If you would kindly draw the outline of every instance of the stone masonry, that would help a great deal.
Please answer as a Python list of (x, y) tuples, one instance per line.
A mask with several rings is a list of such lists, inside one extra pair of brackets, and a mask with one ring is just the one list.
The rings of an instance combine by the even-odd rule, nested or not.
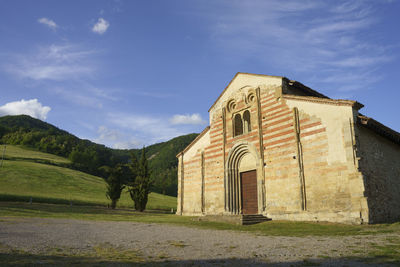
[[(388, 222), (400, 219), (400, 134), (358, 112), (364, 106), (356, 101), (346, 100), (333, 100), (295, 81), (291, 81), (283, 77), (242, 73), (238, 73), (229, 84), (209, 110), (210, 124), (187, 148), (177, 155), (179, 160), (178, 175), (178, 202), (177, 215), (234, 215), (243, 214), (242, 206), (253, 213), (261, 214), (275, 220), (326, 221), (358, 224), (363, 223)], [(258, 196), (249, 198), (249, 192)]]

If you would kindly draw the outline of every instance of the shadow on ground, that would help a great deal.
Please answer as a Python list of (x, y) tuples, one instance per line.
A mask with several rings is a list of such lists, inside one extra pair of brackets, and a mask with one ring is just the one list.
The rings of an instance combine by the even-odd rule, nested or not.
[(382, 266), (382, 262), (387, 266), (400, 266), (400, 261), (393, 261), (389, 262), (384, 258), (374, 257), (376, 258), (334, 258), (312, 259), (305, 259), (301, 261), (279, 262), (268, 261), (268, 259), (221, 259), (187, 260), (181, 261), (177, 260), (161, 259), (153, 261), (151, 259), (145, 260), (133, 254), (129, 258), (113, 259), (108, 259), (93, 257), (62, 255), (36, 255), (21, 253), (17, 251), (6, 253), (0, 253), (0, 266), (72, 266), (70, 265), (78, 266), (153, 266), (157, 267), (166, 266), (249, 266)]
[(0, 193), (0, 206), (4, 209), (18, 209), (18, 212), (24, 212), (28, 213), (33, 212), (40, 212), (54, 214), (102, 214), (106, 215), (109, 214), (116, 215), (120, 214), (124, 215), (131, 214), (138, 215), (161, 214), (171, 214), (171, 210), (161, 209), (148, 209), (142, 212), (137, 211), (132, 208), (121, 207), (121, 208), (112, 209), (108, 207), (99, 205), (98, 203), (93, 203), (81, 201), (73, 200), (72, 206), (69, 200), (58, 198), (34, 197), (33, 200), (34, 203), (30, 204), (30, 197), (26, 196), (22, 196), (3, 194)]

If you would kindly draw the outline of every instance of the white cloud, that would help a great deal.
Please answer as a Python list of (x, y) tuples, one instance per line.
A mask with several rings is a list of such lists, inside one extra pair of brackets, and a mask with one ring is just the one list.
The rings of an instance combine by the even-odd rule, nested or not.
[(0, 116), (11, 115), (19, 115), (23, 114), (28, 115), (32, 117), (44, 120), (47, 118), (47, 115), (51, 108), (47, 106), (42, 106), (42, 104), (36, 99), (27, 100), (21, 99), (23, 100), (12, 102), (11, 102), (4, 104), (6, 105), (0, 106)]
[(90, 55), (94, 54), (96, 52), (92, 50), (87, 50), (83, 49), (76, 45), (64, 44), (66, 45), (56, 45), (52, 44), (52, 45), (45, 47), (41, 48), (40, 51), (40, 55), (44, 58), (58, 62), (75, 62), (86, 58)]
[(22, 76), (36, 80), (45, 80), (43, 79), (52, 80), (63, 80), (67, 77), (75, 76), (76, 74), (89, 73), (91, 72), (91, 68), (76, 66), (76, 68), (71, 68), (71, 66), (66, 66), (50, 65), (48, 66), (33, 66), (30, 68), (23, 69), (17, 70), (19, 69), (14, 69), (14, 73), (15, 72)]
[(114, 141), (118, 140), (119, 133), (118, 132), (114, 130), (110, 130), (105, 126), (100, 126), (98, 129), (99, 139), (105, 140), (109, 140)]
[(89, 54), (90, 55), (96, 52), (95, 51), (89, 50), (84, 50), (77, 46), (67, 45), (49, 45), (51, 46), (41, 47), (39, 50), (32, 53), (22, 54), (16, 56), (9, 61), (13, 61), (8, 64), (4, 64), (3, 67), (6, 71), (15, 75), (21, 78), (27, 78), (35, 80), (53, 80), (58, 81), (76, 79), (84, 75), (87, 76), (94, 72), (95, 67), (90, 62)]
[(174, 93), (172, 93), (158, 92), (151, 89), (148, 88), (144, 89), (140, 89), (132, 91), (129, 92), (133, 94), (134, 95), (142, 96), (146, 97), (163, 99), (166, 98), (170, 98), (176, 96)]
[(120, 112), (116, 113), (109, 113), (104, 116), (103, 126), (99, 127), (97, 132), (98, 137), (92, 140), (95, 142), (104, 144), (110, 147), (122, 149), (134, 148), (138, 148), (156, 143), (166, 141), (181, 135), (200, 131), (198, 124), (196, 123), (201, 122), (205, 123), (198, 114), (191, 115), (187, 115), (187, 120), (180, 119), (179, 124), (190, 124), (188, 125), (182, 125), (174, 124), (164, 116), (123, 113)]
[(202, 125), (206, 123), (206, 121), (201, 118), (200, 114), (196, 113), (195, 114), (189, 115), (190, 114), (183, 115), (177, 114), (173, 116), (170, 120), (171, 124), (175, 125), (182, 124)]
[(130, 132), (134, 139), (135, 140), (141, 140), (141, 145), (147, 145), (152, 144), (158, 142), (165, 141), (177, 136), (187, 133), (187, 132), (171, 125), (168, 120), (163, 117), (161, 117), (146, 115), (129, 114), (121, 113), (115, 113), (109, 114), (106, 118), (107, 122), (108, 122), (116, 127), (123, 129), (126, 131)]
[(109, 22), (102, 18), (99, 18), (96, 24), (93, 26), (92, 31), (96, 33), (101, 35), (105, 33), (109, 27), (110, 26)]
[(117, 101), (121, 99), (115, 95), (120, 92), (118, 89), (108, 88), (99, 88), (91, 85), (91, 84), (81, 81), (78, 83), (74, 83), (66, 85), (64, 84), (50, 88), (49, 93), (58, 95), (62, 99), (79, 106), (101, 109), (105, 106), (104, 100), (109, 103)]
[(120, 90), (112, 88), (103, 88), (93, 85), (93, 80), (99, 68), (96, 58), (98, 51), (86, 49), (82, 46), (71, 44), (65, 44), (61, 45), (54, 44), (46, 46), (40, 47), (25, 53), (4, 56), (3, 62), (0, 63), (0, 68), (19, 79), (27, 80), (34, 83), (47, 90), (49, 94), (55, 94), (64, 100), (71, 102), (77, 105), (99, 109), (103, 107), (103, 101), (117, 101), (119, 98), (115, 96)]
[(39, 19), (38, 18), (38, 22), (45, 25), (54, 30), (59, 26), (52, 20), (44, 17)]
[(120, 99), (113, 94), (117, 92), (120, 90), (114, 89), (103, 89), (96, 87), (95, 87), (88, 85), (87, 87), (88, 89), (86, 90), (90, 93), (91, 97), (95, 97), (103, 99), (105, 99), (113, 101), (117, 101)]
[(104, 144), (113, 148), (120, 149), (128, 149), (140, 147), (141, 143), (133, 138), (128, 136), (120, 131), (116, 130), (112, 130), (105, 126), (100, 126), (97, 132), (100, 136), (94, 140), (93, 139), (94, 142)]
[(341, 67), (364, 67), (374, 65), (376, 65), (383, 62), (387, 62), (391, 60), (391, 58), (387, 56), (367, 57), (361, 57), (355, 56), (357, 57), (350, 57), (342, 60), (336, 61), (331, 62), (330, 64), (335, 65)]
[(346, 85), (352, 88), (366, 88), (371, 86), (372, 80), (355, 79), (351, 81), (343, 81), (339, 79), (331, 83), (322, 84), (321, 80), (334, 76), (341, 77), (351, 72), (354, 77), (364, 77), (372, 68), (376, 71), (370, 74), (375, 76), (382, 65), (395, 59), (392, 52), (393, 48), (385, 47), (381, 41), (383, 36), (376, 27), (383, 19), (379, 11), (382, 5), (387, 4), (380, 1), (348, 0), (339, 0), (334, 2), (307, 0), (300, 3), (296, 0), (281, 1), (277, 0), (263, 0), (245, 1), (234, 0), (230, 1), (217, 1), (205, 4), (201, 2), (196, 3), (190, 15), (198, 15), (205, 21), (204, 25), (208, 27), (210, 38), (218, 52), (226, 60), (232, 61), (236, 64), (253, 60), (258, 61), (264, 68), (271, 69), (276, 73), (267, 73), (277, 75), (304, 75), (311, 77), (310, 73), (316, 73), (317, 78), (309, 78), (301, 81), (307, 84), (311, 81), (316, 85), (334, 90)]
[[(326, 41), (326, 37), (329, 37), (329, 34), (335, 33), (355, 31), (355, 30), (362, 29), (367, 27), (372, 23), (372, 19), (360, 19), (356, 20), (348, 20), (333, 22), (329, 22), (325, 23), (320, 26), (316, 26), (311, 28), (307, 33), (307, 38), (316, 38), (316, 36), (321, 36), (322, 34), (322, 39)], [(346, 39), (347, 38), (352, 36), (347, 36), (345, 35)]]
[(91, 95), (81, 88), (77, 89), (73, 87), (67, 88), (59, 87), (55, 87), (51, 89), (51, 93), (55, 94), (62, 98), (62, 99), (79, 106), (92, 108), (99, 109), (103, 108), (103, 104), (101, 100), (97, 97)]

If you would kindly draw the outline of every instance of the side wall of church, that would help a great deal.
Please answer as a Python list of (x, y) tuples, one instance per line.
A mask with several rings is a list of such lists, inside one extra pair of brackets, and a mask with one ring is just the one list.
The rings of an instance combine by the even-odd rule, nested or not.
[(202, 190), (203, 182), (202, 180), (203, 176), (202, 169), (204, 150), (210, 143), (210, 133), (209, 130), (196, 141), (191, 148), (178, 158), (179, 162), (178, 169), (178, 201), (177, 214), (194, 215), (202, 213)]
[[(274, 190), (284, 185), (284, 179), (290, 179), (289, 185), (297, 189), (297, 194), (293, 190), (291, 205), (283, 206), (273, 206), (268, 212), (279, 219), (302, 220), (329, 221), (352, 223), (368, 222), (368, 209), (364, 195), (364, 186), (362, 176), (358, 169), (354, 148), (355, 141), (354, 132), (354, 114), (351, 106), (341, 106), (317, 102), (287, 99), (281, 109), (286, 111), (286, 130), (279, 141), (272, 140), (272, 145), (268, 150), (272, 161), (281, 161), (281, 167), (277, 169), (271, 166), (271, 170), (265, 178), (273, 180), (280, 178), (280, 183), (270, 190)], [(293, 130), (293, 116), (291, 119), (289, 111), (297, 107), (298, 113), (299, 135), (298, 139), (290, 133), (290, 126)], [(300, 172), (303, 167), (304, 176), (303, 181)], [(300, 154), (296, 146), (301, 148)], [(302, 182), (304, 187), (301, 191)], [(267, 202), (269, 198), (267, 194)]]
[(360, 158), (360, 168), (364, 176), (366, 187), (366, 194), (370, 211), (370, 222), (372, 223), (396, 221), (400, 219), (400, 145), (392, 142), (363, 126), (358, 126), (358, 143), (359, 149), (358, 154)]

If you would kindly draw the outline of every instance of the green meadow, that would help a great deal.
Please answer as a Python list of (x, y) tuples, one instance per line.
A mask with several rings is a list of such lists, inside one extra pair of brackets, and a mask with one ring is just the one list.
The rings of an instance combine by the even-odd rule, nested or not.
[(38, 162), (63, 165), (61, 164), (69, 164), (70, 162), (68, 159), (51, 154), (45, 153), (27, 148), (13, 145), (6, 145), (5, 150), (3, 144), (0, 148), (0, 157), (4, 152), (5, 159), (12, 160), (17, 160)]
[[(329, 223), (271, 221), (253, 225), (245, 226), (213, 221), (207, 221), (200, 217), (179, 216), (168, 214), (171, 209), (176, 209), (176, 198), (155, 193), (151, 193), (149, 197), (148, 210), (144, 212), (133, 211), (133, 203), (128, 194), (124, 192), (118, 205), (117, 209), (113, 210), (106, 207), (109, 202), (105, 195), (106, 185), (102, 178), (67, 168), (70, 163), (68, 159), (16, 146), (7, 146), (4, 160), (0, 172), (0, 221), (7, 221), (23, 217), (62, 218), (86, 220), (129, 221), (148, 223), (164, 223), (198, 228), (235, 231), (252, 233), (257, 235), (306, 237), (307, 236), (319, 236), (323, 237), (334, 236), (387, 235), (390, 241), (371, 247), (367, 254), (361, 257), (357, 254), (353, 255), (358, 260), (394, 264), (398, 264), (400, 260), (399, 252), (400, 246), (398, 235), (400, 228), (400, 223), (369, 225), (348, 225)], [(142, 259), (135, 254), (114, 249), (103, 253), (71, 255), (64, 251), (61, 258), (59, 254), (33, 255), (0, 245), (0, 262), (6, 262), (19, 265), (31, 265), (40, 262), (55, 264), (77, 264), (85, 265), (105, 263), (109, 260), (118, 262), (143, 263)], [(32, 196), (33, 203), (28, 203)], [(3, 151), (0, 145), (0, 156)]]
[[(28, 202), (32, 196), (33, 202), (40, 203), (66, 204), (79, 205), (96, 205), (105, 206), (110, 202), (106, 197), (106, 184), (102, 178), (71, 169), (65, 167), (70, 163), (68, 159), (16, 146), (7, 145), (5, 153), (5, 158), (0, 169), (0, 201), (17, 201)], [(176, 209), (176, 198), (155, 193), (150, 193), (147, 209), (160, 209), (167, 210)], [(128, 208), (133, 207), (133, 203), (128, 193), (124, 191), (119, 202), (117, 207)], [(3, 146), (0, 146), (0, 157), (3, 153)]]
[[(19, 147), (7, 146), (6, 156), (10, 159), (5, 160), (0, 168), (0, 215), (12, 217), (43, 217), (70, 218), (94, 220), (107, 220), (167, 223), (213, 229), (247, 231), (267, 235), (292, 236), (305, 236), (309, 235), (326, 236), (340, 236), (391, 233), (398, 233), (400, 229), (400, 223), (371, 225), (348, 225), (329, 223), (292, 222), (274, 221), (248, 226), (242, 226), (221, 222), (205, 221), (198, 217), (178, 216), (168, 214), (172, 209), (176, 210), (176, 198), (155, 193), (150, 194), (147, 208), (149, 211), (142, 213), (132, 210), (133, 203), (126, 190), (122, 195), (116, 210), (105, 208), (109, 202), (105, 195), (106, 185), (102, 178), (60, 166), (56, 164), (68, 164), (67, 159), (44, 153), (29, 150)], [(54, 165), (38, 163), (34, 160), (44, 160), (53, 161)], [(29, 204), (30, 196), (33, 200), (33, 204)], [(18, 160), (11, 160), (11, 158), (18, 158)], [(165, 210), (160, 212), (154, 210)]]

